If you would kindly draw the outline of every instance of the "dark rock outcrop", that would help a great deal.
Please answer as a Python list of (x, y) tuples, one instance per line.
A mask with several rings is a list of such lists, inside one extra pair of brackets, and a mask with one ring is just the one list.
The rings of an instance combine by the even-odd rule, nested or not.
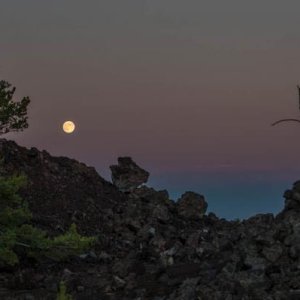
[(112, 182), (120, 191), (124, 192), (128, 192), (132, 191), (142, 184), (147, 182), (149, 176), (148, 172), (141, 168), (129, 157), (118, 157), (118, 165), (114, 165), (110, 166), (112, 174)]
[(106, 217), (105, 211), (113, 209), (126, 199), (125, 195), (119, 192), (116, 187), (99, 176), (94, 168), (65, 157), (53, 157), (45, 151), (39, 151), (35, 148), (28, 149), (18, 146), (15, 142), (2, 139), (0, 142), (0, 155), (1, 159), (0, 172), (1, 175), (15, 174), (25, 174), (27, 178), (27, 188), (22, 191), (22, 195), (27, 201), (33, 213), (34, 220), (47, 230), (57, 232), (62, 231), (69, 227), (72, 222), (77, 222), (81, 231), (87, 234), (96, 234), (105, 224), (104, 218)]
[(203, 196), (193, 192), (185, 192), (177, 202), (178, 212), (179, 215), (184, 217), (187, 218), (191, 218), (195, 219), (203, 217), (203, 216), (206, 212), (208, 205)]
[[(137, 177), (124, 168), (125, 177), (114, 181), (121, 184), (117, 187), (101, 178), (94, 169), (67, 158), (55, 158), (34, 148), (30, 150), (20, 147), (13, 142), (0, 140), (0, 154), (3, 162), (0, 169), (2, 175), (24, 173), (28, 179), (28, 187), (22, 191), (23, 197), (28, 201), (34, 217), (34, 223), (52, 234), (65, 230), (71, 222), (75, 222), (82, 233), (98, 236), (97, 244), (89, 252), (60, 263), (49, 261), (32, 264), (21, 262), (17, 268), (0, 270), (0, 299), (56, 299), (58, 285), (61, 280), (65, 281), (69, 292), (74, 299), (137, 300), (241, 300), (260, 299), (273, 300), (300, 299), (300, 219), (299, 182), (290, 190), (285, 193), (286, 203), (282, 212), (276, 216), (272, 214), (259, 214), (243, 221), (228, 221), (217, 217), (212, 213), (206, 214), (207, 204), (203, 196), (191, 192), (185, 193), (177, 203), (169, 199), (168, 191), (158, 191), (146, 186), (137, 187), (148, 178), (149, 174), (141, 172)], [(131, 192), (126, 194), (119, 191), (120, 188)], [(121, 178), (118, 170), (115, 178)], [(139, 170), (136, 164), (133, 169)]]

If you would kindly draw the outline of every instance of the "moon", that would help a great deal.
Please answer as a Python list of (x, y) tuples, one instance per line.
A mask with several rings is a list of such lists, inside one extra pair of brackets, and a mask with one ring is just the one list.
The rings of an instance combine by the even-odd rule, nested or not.
[(74, 132), (75, 128), (75, 126), (74, 122), (70, 121), (67, 121), (63, 123), (63, 130), (64, 132), (69, 134)]

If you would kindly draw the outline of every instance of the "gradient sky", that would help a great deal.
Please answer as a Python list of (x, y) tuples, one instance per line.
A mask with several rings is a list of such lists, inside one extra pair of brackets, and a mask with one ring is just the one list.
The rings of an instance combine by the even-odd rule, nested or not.
[[(94, 166), (103, 177), (109, 178), (109, 167), (121, 155), (129, 155), (151, 173), (150, 185), (159, 188), (167, 188), (174, 199), (186, 190), (193, 190), (206, 195), (210, 210), (226, 218), (243, 218), (259, 212), (278, 212), (283, 206), (282, 193), (300, 178), (300, 125), (289, 123), (271, 128), (270, 123), (285, 117), (300, 117), (296, 85), (300, 82), (300, 29), (299, 22), (300, 0), (221, 1), (137, 0), (117, 1), (113, 0), (81, 1), (2, 0), (0, 14), (0, 79), (7, 80), (17, 87), (17, 98), (28, 94), (32, 100), (29, 113), (30, 128), (22, 133), (6, 135), (22, 145), (48, 150), (51, 154), (69, 156)], [(62, 134), (61, 125), (65, 119), (72, 119), (77, 124), (77, 131), (71, 135)]]

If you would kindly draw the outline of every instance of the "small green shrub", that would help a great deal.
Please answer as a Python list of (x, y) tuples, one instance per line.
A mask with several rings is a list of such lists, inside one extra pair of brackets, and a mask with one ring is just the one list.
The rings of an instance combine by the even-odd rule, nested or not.
[(64, 282), (62, 281), (61, 280), (59, 287), (58, 295), (57, 296), (57, 300), (72, 300), (72, 296), (68, 294), (67, 293), (66, 286)]
[(32, 217), (27, 205), (18, 194), (18, 190), (27, 182), (23, 176), (15, 176), (10, 178), (0, 177), (0, 265), (14, 265), (19, 262), (19, 258), (23, 255), (37, 259), (42, 259), (46, 257), (56, 260), (63, 260), (70, 256), (79, 254), (91, 247), (95, 240), (93, 237), (85, 237), (78, 234), (75, 224), (72, 224), (69, 230), (65, 234), (55, 237), (52, 239), (48, 238), (46, 232), (39, 229), (29, 224)]
[(91, 247), (91, 245), (95, 242), (95, 238), (91, 237), (86, 237), (82, 236), (77, 232), (76, 225), (73, 223), (68, 231), (63, 235), (58, 236), (51, 240), (51, 245), (48, 249), (47, 256), (59, 261), (63, 260), (72, 255), (76, 255), (82, 253), (87, 249)]

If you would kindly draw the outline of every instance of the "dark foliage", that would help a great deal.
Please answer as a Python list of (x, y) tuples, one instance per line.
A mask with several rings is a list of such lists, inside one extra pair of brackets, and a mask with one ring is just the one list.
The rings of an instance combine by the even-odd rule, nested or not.
[(27, 108), (30, 102), (30, 97), (24, 97), (18, 102), (14, 102), (13, 98), (16, 88), (11, 86), (11, 84), (1, 79), (0, 84), (0, 134), (4, 134), (10, 132), (21, 131), (28, 128)]

